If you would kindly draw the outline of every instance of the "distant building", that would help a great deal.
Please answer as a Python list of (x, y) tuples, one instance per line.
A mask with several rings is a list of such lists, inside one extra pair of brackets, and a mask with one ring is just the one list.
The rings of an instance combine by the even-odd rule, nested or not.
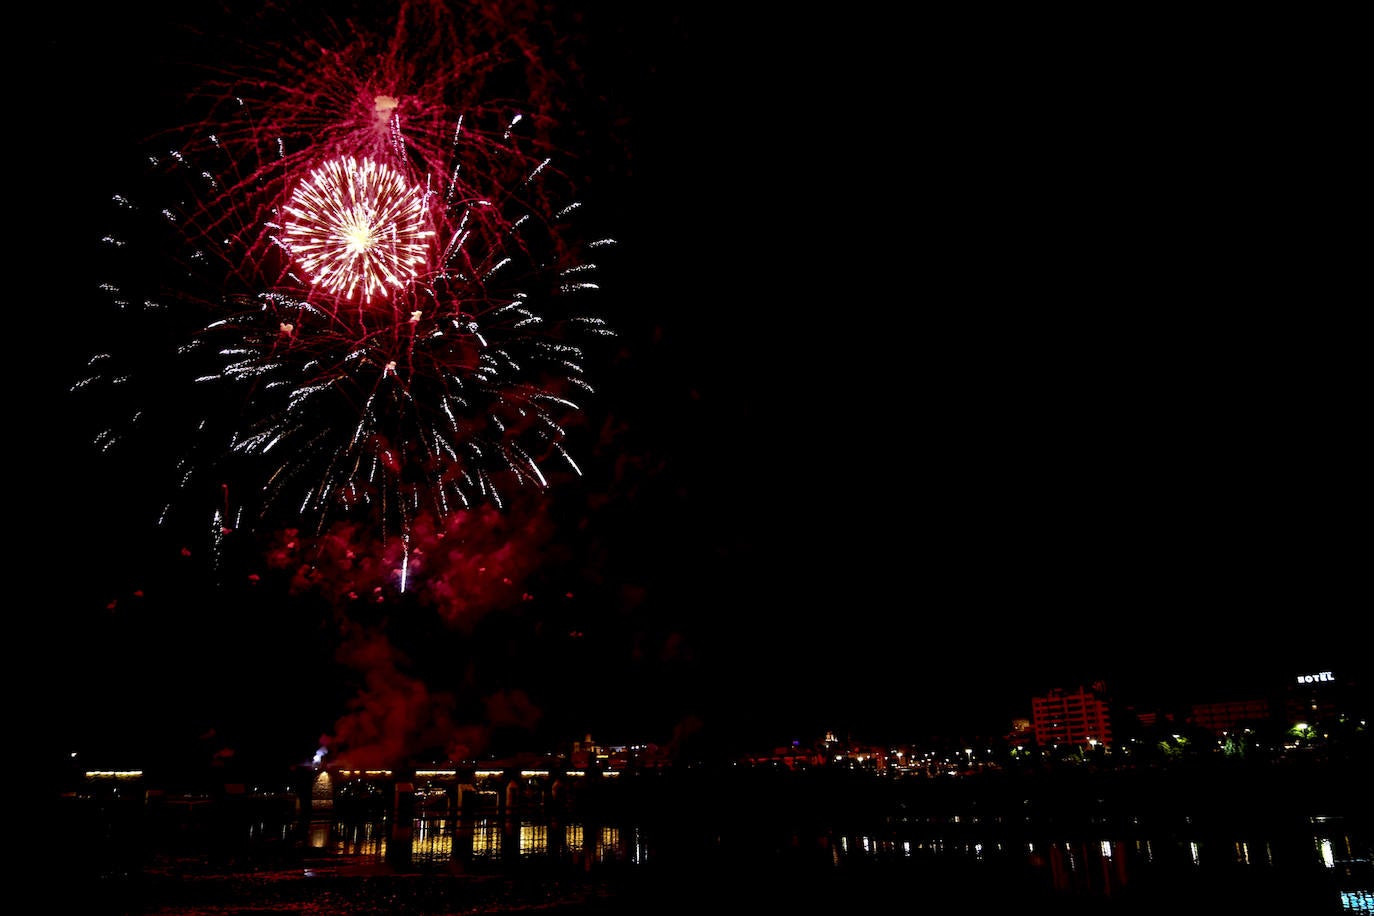
[(1291, 726), (1302, 722), (1311, 723), (1333, 719), (1342, 714), (1356, 711), (1364, 715), (1368, 709), (1357, 701), (1355, 686), (1348, 678), (1339, 677), (1329, 669), (1298, 673), (1289, 680), (1283, 701), (1285, 719)]
[(1269, 724), (1289, 727), (1302, 723), (1309, 724), (1332, 721), (1346, 715), (1365, 716), (1368, 710), (1368, 703), (1361, 700), (1359, 684), (1330, 670), (1313, 670), (1290, 675), (1281, 682), (1269, 686), (1263, 697), (1192, 704), (1187, 715), (1188, 724), (1220, 734), (1248, 724)]
[(794, 770), (825, 766), (829, 762), (824, 751), (803, 746), (795, 740), (790, 746), (776, 747), (768, 752), (746, 754), (737, 759), (740, 763), (750, 766), (774, 766)]
[(1010, 731), (1003, 736), (1004, 743), (1011, 747), (1023, 746), (1036, 743), (1031, 719), (1026, 717), (1017, 717), (1012, 720)]
[(1272, 716), (1272, 707), (1267, 699), (1250, 699), (1198, 704), (1193, 705), (1187, 719), (1188, 724), (1210, 731), (1218, 735), (1231, 731), (1246, 724), (1264, 723), (1270, 721)]
[(1110, 748), (1112, 742), (1111, 719), (1108, 703), (1101, 694), (1100, 684), (1097, 688), (1080, 687), (1071, 692), (1063, 689), (1052, 689), (1048, 695), (1032, 698), (1031, 730), (1038, 745), (1042, 747), (1061, 745), (1075, 746), (1095, 744)]

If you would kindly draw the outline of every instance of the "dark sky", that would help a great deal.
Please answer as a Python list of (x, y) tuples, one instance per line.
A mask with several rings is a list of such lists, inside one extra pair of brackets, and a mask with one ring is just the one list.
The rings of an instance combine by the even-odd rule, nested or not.
[[(507, 532), (535, 602), (484, 609), (477, 626), (457, 632), (423, 601), (344, 611), (321, 594), (295, 598), (250, 549), (211, 570), (199, 548), (147, 524), (154, 481), (141, 464), (99, 461), (88, 441), (102, 418), (85, 416), (66, 390), (92, 346), (95, 277), (76, 255), (102, 231), (97, 214), (146, 132), (172, 125), (184, 63), (175, 35), (192, 17), (48, 22), (24, 156), (38, 173), (44, 279), (31, 303), (53, 315), (29, 337), (43, 348), (33, 436), (16, 429), (17, 486), (40, 535), (38, 586), (21, 601), (42, 623), (58, 738), (96, 756), (310, 755), (320, 737), (377, 728), (370, 705), (416, 721), (376, 741), (499, 749), (592, 734), (604, 742), (712, 739), (756, 748), (835, 731), (873, 739), (1004, 729), (1038, 691), (1100, 680), (1141, 703), (1250, 697), (1304, 669), (1368, 670), (1350, 627), (1367, 615), (1366, 389), (1359, 285), (1347, 288), (1353, 169), (1349, 128), (1327, 89), (1342, 84), (1341, 58), (1245, 51), (1239, 43), (1117, 24), (1069, 34), (1046, 22), (889, 22), (883, 6), (778, 17), (714, 3), (589, 5), (577, 37), (579, 91), (569, 103), (598, 159), (589, 195), (615, 222), (622, 243), (604, 283), (619, 348), (598, 370), (585, 479), (551, 492), (540, 523)], [(209, 7), (195, 13), (220, 29), (242, 17)]]

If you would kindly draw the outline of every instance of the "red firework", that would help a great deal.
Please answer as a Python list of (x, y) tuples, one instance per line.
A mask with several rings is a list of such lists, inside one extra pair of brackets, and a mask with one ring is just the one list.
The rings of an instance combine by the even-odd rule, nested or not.
[[(203, 176), (192, 206), (181, 213), (181, 231), (236, 262), (250, 284), (281, 280), (279, 222), (291, 196), (324, 162), (351, 158), (383, 165), (411, 185), (431, 190), (443, 187), (451, 201), (488, 201), (520, 194), (526, 210), (548, 210), (555, 202), (536, 187), (522, 187), (522, 179), (545, 162), (569, 159), (554, 135), (574, 89), (563, 74), (575, 71), (553, 27), (553, 11), (533, 0), (480, 0), (468, 3), (404, 0), (381, 18), (327, 19), (315, 30), (294, 19), (277, 24), (265, 13), (260, 24), (289, 33), (290, 41), (265, 39), (236, 48), (235, 62), (207, 69), (188, 98), (189, 125), (163, 134), (176, 144), (167, 160)], [(472, 213), (469, 219), (500, 220), (500, 207)], [(462, 156), (455, 161), (454, 148), (461, 136)]]

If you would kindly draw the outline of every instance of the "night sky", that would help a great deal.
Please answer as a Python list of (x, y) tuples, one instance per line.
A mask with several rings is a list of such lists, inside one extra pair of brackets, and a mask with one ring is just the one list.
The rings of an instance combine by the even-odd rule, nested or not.
[[(581, 133), (586, 196), (621, 240), (602, 279), (606, 317), (619, 336), (588, 370), (598, 387), (578, 435), (581, 476), (470, 532), (468, 561), (430, 577), (447, 586), (380, 603), (348, 598), (342, 581), (291, 594), (290, 566), (268, 562), (279, 531), (238, 540), (215, 562), (200, 531), (154, 528), (166, 477), (144, 453), (103, 459), (89, 443), (104, 422), (68, 391), (93, 348), (112, 347), (91, 252), (109, 195), (136, 169), (140, 139), (175, 123), (187, 69), (188, 25), (288, 43), (293, 14), (258, 18), (210, 5), (135, 22), (108, 12), (38, 28), (37, 104), (23, 109), (22, 190), (39, 222), (39, 284), (10, 303), (34, 318), (39, 372), (11, 391), (34, 416), (11, 427), (16, 538), (34, 523), (36, 551), (15, 552), (16, 615), (39, 619), (48, 724), (56, 744), (112, 766), (225, 757), (307, 760), (324, 736), (350, 736), (359, 755), (547, 749), (590, 732), (596, 740), (757, 749), (834, 732), (870, 741), (1004, 730), (1038, 692), (1099, 681), (1140, 704), (1253, 697), (1307, 669), (1369, 673), (1350, 625), (1368, 614), (1364, 335), (1355, 331), (1362, 287), (1344, 288), (1352, 149), (1338, 100), (1342, 59), (1268, 57), (1222, 42), (1112, 28), (1067, 33), (1046, 22), (888, 22), (882, 6), (774, 16), (714, 3), (556, 5), (565, 48), (578, 62), (564, 114)], [(477, 565), (513, 579), (505, 590), (471, 578)]]

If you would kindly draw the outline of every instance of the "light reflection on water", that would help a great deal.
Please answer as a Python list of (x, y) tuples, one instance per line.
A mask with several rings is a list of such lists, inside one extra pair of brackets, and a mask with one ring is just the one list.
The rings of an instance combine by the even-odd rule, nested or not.
[[(1225, 871), (1243, 874), (1310, 874), (1340, 897), (1343, 912), (1374, 914), (1374, 889), (1370, 836), (1365, 828), (1339, 819), (1311, 818), (1302, 836), (1189, 836), (1185, 834), (1126, 837), (1000, 836), (990, 827), (987, 836), (904, 834), (900, 825), (877, 831), (794, 831), (784, 839), (758, 837), (755, 846), (730, 830), (728, 845), (735, 856), (775, 858), (780, 854), (815, 854), (835, 870), (904, 862), (939, 868), (941, 864), (968, 863), (1003, 872), (1016, 870), (1066, 894), (1110, 896), (1144, 874), (1182, 876)], [(576, 863), (590, 868), (605, 864), (642, 865), (666, 854), (651, 831), (637, 825), (592, 824), (494, 816), (469, 818), (417, 817), (408, 831), (398, 831), (385, 819), (355, 822), (311, 821), (307, 829), (308, 845), (314, 853), (360, 864), (385, 865), (401, 843), (408, 866), (423, 870), (449, 867), (456, 863), (496, 866), (514, 862)], [(257, 826), (255, 832), (284, 836), (290, 825)]]
[[(305, 844), (313, 856), (338, 858), (356, 865), (383, 865), (390, 861), (391, 843), (405, 845), (407, 864), (418, 867), (446, 865), (456, 861), (476, 863), (499, 863), (513, 857), (523, 860), (575, 861), (602, 864), (616, 863), (643, 864), (651, 858), (641, 828), (575, 823), (551, 823), (537, 820), (496, 817), (457, 818), (447, 817), (415, 817), (408, 835), (395, 830), (387, 818), (360, 821), (312, 820), (304, 830)], [(249, 827), (249, 835), (258, 839), (267, 835), (289, 840), (292, 824), (270, 825), (260, 822)]]
[(1285, 874), (1314, 876), (1314, 889), (1328, 884), (1339, 898), (1342, 912), (1374, 915), (1374, 867), (1371, 863), (1371, 838), (1367, 824), (1352, 827), (1342, 818), (1310, 818), (1305, 837), (1190, 838), (1185, 836), (1121, 839), (1024, 839), (1014, 842), (989, 839), (954, 841), (944, 837), (892, 840), (864, 833), (842, 834), (835, 838), (835, 863), (841, 867), (863, 861), (886, 860), (966, 861), (1001, 866), (1025, 865), (1056, 890), (1077, 895), (1112, 896), (1143, 874), (1188, 876), (1225, 871), (1263, 875)]
[[(579, 823), (557, 824), (528, 820), (514, 820), (497, 817), (469, 819), (417, 817), (408, 837), (392, 841), (408, 843), (407, 863), (418, 867), (444, 865), (458, 860), (479, 863), (498, 863), (513, 856), (520, 859), (573, 860), (601, 863), (626, 862), (637, 864), (648, 861), (649, 852), (638, 829), (607, 825), (587, 827)], [(312, 849), (356, 860), (369, 860), (377, 865), (388, 861), (388, 838), (394, 834), (387, 822), (377, 821), (349, 824), (313, 821), (309, 830)]]
[[(386, 816), (359, 818), (294, 816), (289, 812), (234, 821), (215, 818), (206, 808), (186, 806), (184, 814), (167, 820), (149, 819), (142, 836), (148, 856), (192, 859), (229, 848), (237, 859), (251, 862), (260, 849), (278, 850), (279, 860), (309, 871), (342, 867), (383, 868), (400, 863), (417, 872), (465, 871), (492, 872), (532, 865), (574, 866), (579, 870), (640, 869), (656, 863), (726, 858), (737, 865), (785, 861), (820, 871), (960, 876), (1023, 883), (1070, 897), (1111, 897), (1134, 885), (1194, 887), (1198, 878), (1216, 875), (1257, 884), (1280, 877), (1287, 886), (1311, 887), (1314, 898), (1332, 905), (1311, 911), (1374, 916), (1374, 847), (1370, 822), (1339, 817), (1315, 817), (1263, 827), (1202, 827), (1185, 819), (1162, 829), (1143, 830), (1133, 818), (1061, 830), (1057, 825), (994, 819), (957, 818), (894, 820), (874, 827), (837, 829), (806, 821), (784, 827), (740, 818), (702, 819), (707, 828), (686, 836), (678, 825), (660, 820), (643, 823), (623, 818), (611, 823), (543, 816), (425, 814), (398, 825)], [(83, 830), (77, 841), (90, 847), (102, 841)], [(216, 838), (226, 827), (238, 833), (228, 844)], [(122, 842), (125, 833), (105, 834)]]

